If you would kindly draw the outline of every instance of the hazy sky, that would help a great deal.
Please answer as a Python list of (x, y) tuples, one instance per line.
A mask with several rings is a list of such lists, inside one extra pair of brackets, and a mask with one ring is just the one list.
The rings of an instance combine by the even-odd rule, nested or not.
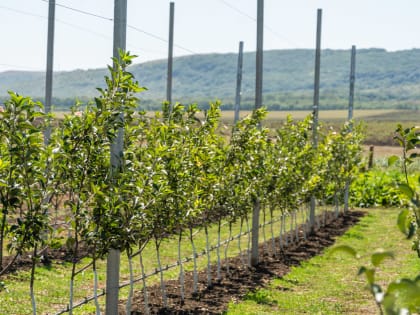
[[(265, 14), (264, 49), (314, 48), (315, 44), (316, 16), (318, 7), (323, 10), (322, 48), (349, 49), (353, 44), (360, 48), (378, 47), (393, 50), (420, 48), (420, 0), (265, 0)], [(254, 51), (256, 46), (256, 16), (257, 0), (175, 0), (175, 56), (197, 53), (224, 52), (237, 52), (239, 41), (244, 41), (245, 51)], [(113, 0), (57, 0), (56, 15), (54, 70), (67, 70), (105, 67), (109, 62), (112, 54)], [(25, 70), (45, 70), (46, 56), (48, 0), (0, 0), (0, 24), (1, 28), (0, 71), (12, 69)], [(170, 0), (128, 0), (128, 16), (127, 49), (140, 56), (135, 63), (167, 58), (167, 48), (169, 8)], [(102, 18), (77, 12), (64, 6), (98, 15)]]

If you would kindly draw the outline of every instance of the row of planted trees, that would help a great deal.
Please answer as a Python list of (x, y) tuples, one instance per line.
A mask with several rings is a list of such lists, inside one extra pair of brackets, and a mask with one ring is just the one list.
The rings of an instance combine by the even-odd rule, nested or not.
[[(361, 129), (347, 124), (337, 133), (331, 131), (325, 134), (315, 150), (311, 144), (311, 117), (297, 123), (290, 118), (276, 131), (260, 127), (265, 114), (265, 109), (258, 110), (235, 125), (227, 138), (219, 132), (220, 104), (215, 101), (206, 112), (200, 111), (196, 105), (163, 105), (163, 110), (149, 118), (145, 112), (137, 111), (138, 100), (135, 95), (143, 89), (126, 69), (134, 58), (128, 54), (122, 54), (117, 67), (110, 69), (110, 77), (106, 78), (106, 88), (99, 89), (100, 95), (93, 104), (82, 107), (75, 106), (71, 113), (58, 122), (42, 112), (42, 105), (12, 92), (0, 115), (0, 199), (1, 203), (0, 240), (0, 275), (5, 273), (19, 256), (32, 252), (32, 275), (30, 283), (33, 312), (37, 313), (34, 292), (34, 271), (43, 252), (56, 241), (59, 230), (52, 224), (56, 216), (66, 216), (70, 227), (67, 238), (67, 245), (74, 257), (72, 266), (69, 311), (73, 308), (73, 282), (78, 273), (77, 264), (80, 250), (88, 248), (94, 272), (97, 260), (103, 258), (112, 247), (128, 254), (129, 260), (138, 255), (142, 264), (142, 251), (147, 244), (154, 244), (160, 265), (159, 248), (165, 238), (176, 235), (179, 240), (178, 254), (180, 263), (181, 295), (183, 299), (183, 274), (181, 244), (188, 237), (195, 252), (193, 229), (202, 227), (207, 235), (207, 228), (216, 223), (220, 234), (222, 222), (227, 222), (230, 228), (234, 222), (248, 223), (248, 216), (256, 199), (269, 207), (272, 217), (275, 210), (284, 213), (295, 210), (313, 196), (322, 199), (338, 200), (343, 197), (346, 186), (355, 174), (360, 160)], [(114, 174), (110, 173), (110, 145), (118, 134), (119, 128), (124, 128), (124, 153), (121, 169)], [(2, 254), (5, 246), (13, 258), (6, 266)], [(165, 287), (161, 275), (163, 300), (166, 305)], [(45, 142), (45, 131), (51, 130), (51, 137)], [(197, 291), (196, 267), (194, 290)], [(129, 302), (133, 293), (131, 288)]]

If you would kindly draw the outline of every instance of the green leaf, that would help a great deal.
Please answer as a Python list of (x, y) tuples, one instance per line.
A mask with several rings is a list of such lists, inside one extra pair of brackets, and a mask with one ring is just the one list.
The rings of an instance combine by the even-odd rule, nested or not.
[(411, 159), (413, 159), (419, 157), (420, 155), (419, 153), (411, 153), (409, 157)]
[(409, 215), (409, 211), (408, 209), (404, 209), (399, 213), (397, 221), (397, 225), (401, 232), (407, 236), (408, 234), (408, 233), (407, 229), (409, 220), (408, 221)]
[(343, 252), (348, 254), (355, 258), (358, 258), (358, 255), (355, 249), (350, 246), (346, 245), (341, 245), (333, 248), (332, 249), (330, 252), (330, 255), (337, 252)]
[(411, 239), (414, 235), (417, 229), (417, 225), (414, 223), (416, 222), (410, 221), (409, 228), (407, 236), (407, 239)]
[(388, 309), (392, 309), (396, 306), (401, 309), (402, 308), (409, 310), (413, 313), (417, 313), (420, 306), (420, 287), (417, 282), (410, 279), (400, 279), (389, 284), (386, 294), (386, 298), (384, 301), (384, 306)]
[(393, 165), (398, 161), (399, 161), (399, 157), (394, 155), (392, 157), (391, 155), (388, 159), (388, 166), (392, 166)]
[(387, 258), (391, 258), (392, 259), (394, 258), (394, 254), (392, 252), (386, 251), (380, 251), (373, 254), (372, 254), (371, 258), (372, 264), (376, 267), (378, 267), (383, 260)]
[(408, 184), (403, 183), (398, 185), (400, 191), (405, 195), (411, 200), (413, 198), (414, 194), (413, 190), (411, 188)]
[(366, 276), (367, 282), (368, 280), (369, 285), (373, 285), (374, 284), (374, 280), (375, 270), (370, 268), (367, 268), (363, 266), (359, 269), (358, 275), (360, 275), (365, 274)]

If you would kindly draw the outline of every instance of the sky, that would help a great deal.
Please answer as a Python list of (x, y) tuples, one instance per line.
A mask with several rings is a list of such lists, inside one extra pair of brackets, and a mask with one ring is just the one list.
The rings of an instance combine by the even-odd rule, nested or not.
[[(392, 51), (420, 48), (420, 0), (264, 0), (264, 50), (304, 48), (315, 49), (317, 9), (322, 9), (322, 34), (321, 45), (323, 49), (350, 49), (353, 44), (358, 48), (382, 48)], [(244, 51), (256, 51), (256, 28), (257, 0), (172, 0), (175, 4), (175, 15), (174, 56), (208, 53), (238, 52), (239, 41), (244, 41)], [(56, 15), (54, 53), (54, 71), (68, 71), (76, 69), (102, 68), (111, 63), (113, 36), (113, 16), (114, 0), (56, 0)], [(0, 71), (13, 70), (45, 71), (46, 63), (48, 0), (0, 0), (0, 35), (2, 46), (0, 50)], [(128, 0), (127, 35), (127, 50), (139, 56), (134, 63), (139, 63), (167, 58), (169, 25), (169, 0)]]

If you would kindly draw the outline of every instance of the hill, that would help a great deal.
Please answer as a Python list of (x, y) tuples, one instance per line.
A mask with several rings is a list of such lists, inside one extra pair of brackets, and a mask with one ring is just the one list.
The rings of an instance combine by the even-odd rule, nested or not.
[[(417, 109), (420, 98), (420, 49), (391, 52), (381, 49), (362, 49), (357, 51), (355, 104), (359, 108), (380, 108)], [(234, 100), (236, 80), (237, 54), (205, 54), (174, 58), (173, 83), (173, 100), (185, 103), (195, 102), (205, 104), (215, 99), (221, 99), (226, 109), (232, 108)], [(264, 52), (264, 102), (271, 110), (282, 109), (294, 110), (310, 108), (312, 104), (314, 72), (314, 51), (307, 49), (295, 49), (291, 50), (272, 50)], [(328, 49), (321, 52), (321, 106), (325, 109), (341, 109), (347, 106), (348, 98), (350, 50), (332, 50)], [(103, 87), (103, 78), (108, 72), (104, 69), (77, 70), (68, 72), (58, 72), (54, 74), (54, 102), (57, 107), (67, 107), (74, 103), (75, 97), (84, 100), (97, 96), (96, 87)], [(165, 99), (166, 71), (167, 64), (166, 59), (133, 65), (130, 70), (147, 90), (140, 95), (144, 108), (149, 109), (157, 107)], [(0, 97), (7, 96), (7, 90), (13, 90), (21, 94), (40, 99), (44, 96), (45, 76), (42, 72), (9, 71), (0, 73)], [(242, 103), (245, 108), (254, 106), (255, 53), (244, 53), (242, 93)]]

